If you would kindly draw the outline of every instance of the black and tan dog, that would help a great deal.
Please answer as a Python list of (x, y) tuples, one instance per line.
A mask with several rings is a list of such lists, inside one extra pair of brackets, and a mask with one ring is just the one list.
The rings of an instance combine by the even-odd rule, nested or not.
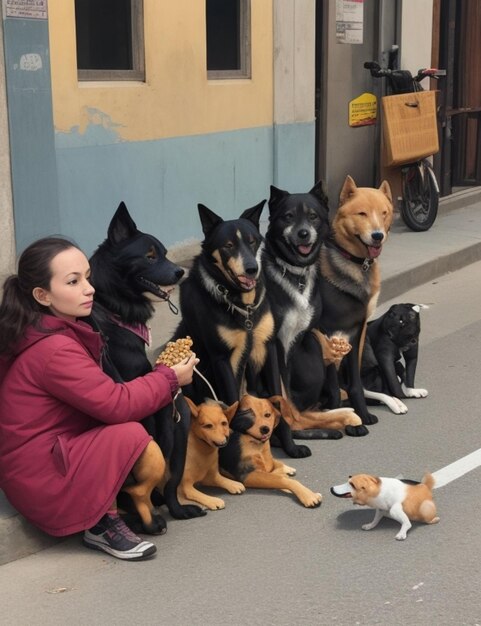
[(229, 476), (248, 487), (267, 489), (277, 489), (292, 492), (304, 506), (310, 508), (317, 507), (321, 504), (322, 498), (321, 494), (313, 492), (298, 481), (292, 478), (296, 473), (295, 469), (288, 466), (273, 457), (270, 448), (270, 438), (277, 424), (281, 418), (281, 397), (274, 397), (270, 399), (262, 399), (249, 395), (245, 395), (241, 398), (237, 411), (229, 422), (232, 431), (229, 441), (226, 446), (219, 450), (219, 459), (221, 470)]
[[(322, 395), (325, 377), (325, 357), (336, 347), (342, 353), (350, 348), (345, 342), (330, 342), (329, 338), (312, 331), (319, 328), (323, 305), (320, 292), (319, 256), (322, 242), (329, 235), (328, 201), (323, 189), (322, 182), (318, 182), (308, 193), (293, 194), (272, 186), (269, 202), (269, 221), (263, 255), (263, 264), (268, 295), (275, 321), (277, 349), (282, 380), (286, 396), (292, 404), (289, 416), (285, 415), (298, 438), (339, 438), (343, 434), (335, 428), (346, 429), (347, 434), (357, 435), (356, 426), (362, 423), (352, 410), (320, 411), (323, 401)], [(323, 339), (322, 347), (317, 339)]]
[[(238, 219), (225, 221), (204, 205), (199, 205), (198, 209), (204, 235), (201, 253), (196, 257), (188, 277), (180, 286), (180, 301), (182, 320), (175, 332), (175, 338), (190, 336), (193, 341), (193, 348), (200, 360), (198, 369), (212, 384), (218, 399), (230, 406), (239, 399), (246, 389), (256, 394), (260, 388), (267, 395), (279, 395), (281, 391), (274, 332), (274, 321), (266, 291), (261, 264), (261, 249), (262, 237), (259, 231), (259, 220), (265, 201), (244, 211)], [(291, 429), (282, 418), (276, 430), (276, 434), (285, 452), (294, 458), (311, 454), (307, 447), (294, 445)], [(212, 393), (200, 377), (194, 376), (193, 386), (185, 393), (198, 404)]]
[(386, 404), (395, 414), (403, 414), (407, 412), (407, 407), (401, 399), (426, 397), (428, 393), (426, 389), (414, 387), (415, 376), (418, 359), (420, 327), (420, 309), (426, 306), (412, 303), (393, 304), (387, 312), (376, 319), (368, 323), (365, 343), (362, 357), (361, 374), (365, 398)]
[[(169, 295), (184, 274), (184, 270), (166, 258), (167, 250), (156, 237), (138, 230), (123, 201), (115, 213), (108, 228), (107, 238), (98, 248), (90, 259), (91, 281), (96, 290), (94, 309), (89, 321), (107, 337), (107, 350), (104, 355), (104, 369), (116, 382), (129, 381), (150, 371), (152, 367), (146, 353), (146, 347), (150, 342), (148, 323), (154, 312), (153, 300), (170, 302)], [(155, 503), (165, 502), (173, 517), (183, 519), (206, 514), (195, 505), (181, 506), (177, 498), (177, 488), (183, 472), (190, 416), (190, 411), (181, 394), (176, 399), (176, 414), (182, 418), (177, 422), (172, 418), (174, 406), (170, 405), (143, 420), (143, 425), (159, 445), (168, 464), (170, 478), (163, 489), (163, 497)], [(165, 520), (158, 514), (153, 524), (165, 528)]]
[[(352, 349), (342, 361), (341, 370), (350, 405), (361, 418), (364, 425), (377, 423), (377, 417), (369, 413), (364, 396), (360, 373), (360, 362), (367, 320), (375, 309), (380, 289), (381, 281), (378, 259), (388, 235), (393, 219), (393, 210), (391, 190), (387, 182), (383, 181), (378, 189), (357, 187), (353, 179), (348, 175), (341, 190), (339, 207), (332, 222), (331, 234), (321, 248), (321, 296), (323, 305), (320, 326), (321, 331), (328, 335), (341, 331), (347, 335)], [(329, 375), (331, 396), (334, 404), (340, 400), (336, 374), (331, 366)], [(364, 433), (369, 432), (363, 425)]]

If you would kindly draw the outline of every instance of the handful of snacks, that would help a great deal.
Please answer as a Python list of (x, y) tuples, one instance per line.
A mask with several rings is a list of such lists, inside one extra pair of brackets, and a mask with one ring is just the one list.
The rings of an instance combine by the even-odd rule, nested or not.
[(156, 364), (163, 364), (170, 367), (191, 356), (192, 352), (191, 348), (193, 343), (192, 339), (188, 335), (187, 337), (178, 339), (174, 342), (168, 342), (164, 350), (157, 356)]

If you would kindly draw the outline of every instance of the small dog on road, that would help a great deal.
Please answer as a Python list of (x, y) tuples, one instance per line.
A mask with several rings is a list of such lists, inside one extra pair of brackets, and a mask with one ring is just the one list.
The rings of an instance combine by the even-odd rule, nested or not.
[(428, 524), (436, 524), (439, 520), (436, 514), (436, 508), (432, 496), (432, 491), (434, 484), (434, 477), (430, 474), (426, 474), (421, 483), (414, 481), (401, 479), (378, 477), (365, 474), (358, 474), (350, 477), (347, 483), (331, 487), (330, 491), (333, 495), (343, 498), (352, 498), (354, 504), (369, 506), (376, 509), (373, 521), (362, 526), (362, 530), (370, 530), (376, 527), (381, 519), (386, 516), (398, 521), (401, 525), (401, 529), (396, 535), (396, 540), (405, 540), (408, 531), (412, 526), (411, 521), (424, 522)]

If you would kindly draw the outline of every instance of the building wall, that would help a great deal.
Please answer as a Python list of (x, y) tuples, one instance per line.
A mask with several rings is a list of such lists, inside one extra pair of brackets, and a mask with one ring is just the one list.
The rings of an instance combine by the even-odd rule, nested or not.
[[(272, 0), (253, 0), (251, 4), (252, 78), (247, 80), (207, 80), (205, 62), (206, 55), (204, 3), (190, 0), (144, 0), (146, 82), (78, 82), (76, 68), (74, 0), (49, 0), (52, 87), (61, 231), (72, 236), (89, 252), (94, 249), (120, 201), (125, 201), (140, 229), (155, 231), (168, 246), (178, 246), (202, 237), (196, 203), (204, 203), (225, 218), (236, 217), (246, 208), (268, 197), (270, 184), (301, 189), (312, 184), (314, 176), (313, 114), (306, 115), (298, 105), (293, 113), (274, 114), (274, 78), (287, 67), (293, 71), (291, 82), (280, 91), (292, 90), (298, 80), (308, 89), (312, 80), (303, 64), (299, 65), (299, 51), (308, 47), (301, 37), (293, 48), (290, 32), (285, 43), (281, 34), (275, 49), (273, 13), (294, 12), (295, 0), (286, 0), (274, 9)], [(304, 7), (296, 6), (298, 24), (303, 23), (306, 8), (312, 10), (310, 0), (301, 0)], [(273, 73), (274, 54), (277, 58), (278, 71)]]

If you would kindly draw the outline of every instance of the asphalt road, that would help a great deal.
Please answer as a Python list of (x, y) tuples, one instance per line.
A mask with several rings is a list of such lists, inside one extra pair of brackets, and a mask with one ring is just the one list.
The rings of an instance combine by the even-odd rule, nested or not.
[[(373, 512), (329, 495), (329, 487), (358, 472), (420, 479), (426, 470), (436, 471), (481, 448), (480, 411), (481, 263), (477, 263), (396, 298), (396, 302), (426, 303), (431, 307), (422, 313), (421, 346), (416, 385), (430, 390), (428, 398), (407, 400), (409, 413), (399, 417), (382, 408), (374, 410), (380, 419), (366, 438), (311, 442), (312, 458), (287, 461), (297, 467), (299, 480), (325, 496), (321, 508), (307, 511), (288, 494), (252, 491), (239, 496), (223, 495), (227, 508), (192, 521), (170, 521), (167, 535), (155, 539), (159, 552), (152, 561), (128, 564), (83, 548), (78, 535), (45, 551), (0, 567), (0, 625), (186, 625), (306, 626), (315, 625), (481, 625), (481, 536), (479, 532), (479, 467), (434, 491), (441, 522), (435, 526), (415, 525), (404, 542), (394, 540), (399, 524), (385, 519), (372, 532), (361, 531), (361, 525), (372, 518)], [(378, 309), (383, 313), (392, 301)]]

